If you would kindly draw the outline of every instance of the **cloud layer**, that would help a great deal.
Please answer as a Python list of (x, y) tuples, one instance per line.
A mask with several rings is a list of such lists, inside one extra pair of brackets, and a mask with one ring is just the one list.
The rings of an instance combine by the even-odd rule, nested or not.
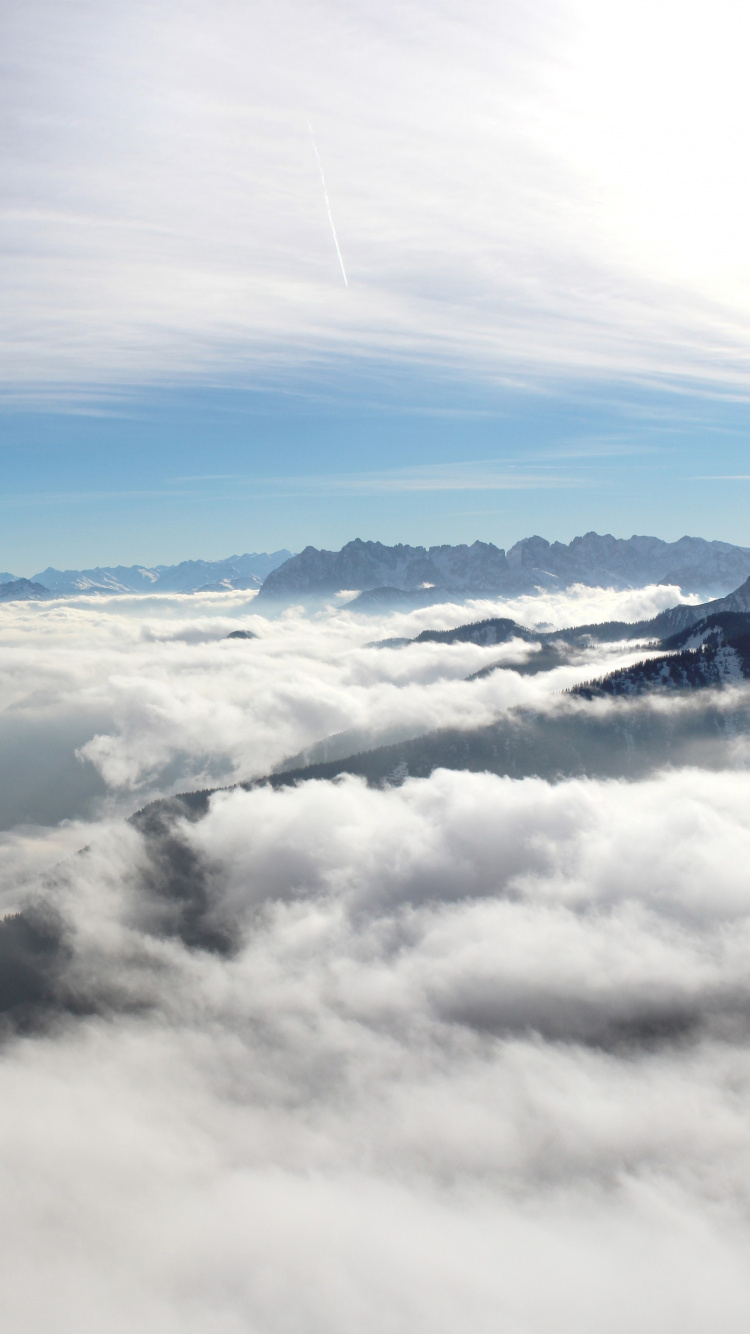
[[(750, 853), (750, 785), (741, 738), (725, 733), (726, 769), (682, 768), (636, 782), (523, 779), (441, 769), (397, 787), (369, 788), (358, 778), (215, 793), (207, 806), (161, 802), (128, 824), (116, 817), (155, 796), (206, 781), (253, 776), (338, 729), (373, 736), (503, 719), (514, 705), (559, 711), (561, 687), (632, 656), (621, 644), (588, 651), (570, 665), (531, 677), (512, 671), (530, 646), (413, 645), (401, 650), (366, 647), (370, 640), (504, 612), (530, 625), (645, 616), (674, 601), (674, 590), (655, 588), (626, 593), (589, 590), (370, 618), (336, 608), (264, 619), (245, 594), (8, 604), (0, 609), (3, 724), (20, 758), (5, 774), (0, 941), (0, 1225), (4, 1238), (0, 1274), (8, 1323), (21, 1334), (74, 1330), (321, 1334), (490, 1331), (659, 1334), (676, 1322), (688, 1334), (744, 1330), (750, 1290), (746, 1263), (750, 1193), (750, 897), (744, 872)], [(464, 677), (505, 653), (509, 669), (475, 682)], [(256, 631), (256, 640), (225, 640), (238, 626)], [(93, 785), (75, 790), (74, 772)]]
[[(7, 604), (0, 608), (0, 672), (2, 676), (0, 731), (8, 760), (1, 788), (3, 825), (50, 824), (134, 807), (161, 793), (254, 778), (334, 733), (356, 732), (358, 740), (350, 749), (428, 731), (439, 725), (483, 725), (513, 704), (540, 702), (564, 688), (638, 656), (615, 647), (581, 654), (579, 663), (536, 678), (500, 672), (481, 682), (463, 680), (492, 661), (522, 662), (529, 652), (524, 644), (485, 650), (476, 646), (414, 645), (404, 652), (366, 648), (367, 642), (386, 636), (414, 635), (427, 626), (444, 627), (494, 614), (509, 614), (531, 624), (542, 619), (565, 625), (609, 616), (640, 617), (676, 601), (677, 589), (655, 588), (620, 594), (582, 588), (572, 594), (429, 608), (407, 615), (361, 617), (333, 608), (312, 618), (295, 609), (275, 621), (254, 613), (253, 599), (242, 593), (184, 597), (90, 599), (42, 604)], [(259, 638), (245, 642), (224, 638), (237, 627), (255, 631)]]
[[(34, 892), (64, 923), (60, 989), (83, 1013), (6, 1046), (2, 1058), (4, 1289), (15, 1328), (179, 1329), (340, 1330), (449, 1331), (469, 1320), (473, 1329), (661, 1331), (676, 1319), (690, 1333), (745, 1327), (750, 1075), (747, 1040), (750, 899), (742, 871), (750, 850), (747, 776), (682, 771), (642, 784), (521, 781), (443, 772), (397, 789), (370, 791), (356, 781), (217, 795), (206, 818), (146, 838), (134, 828), (114, 829)], [(205, 920), (226, 933), (224, 949), (185, 943), (160, 858), (167, 833), (192, 858)]]

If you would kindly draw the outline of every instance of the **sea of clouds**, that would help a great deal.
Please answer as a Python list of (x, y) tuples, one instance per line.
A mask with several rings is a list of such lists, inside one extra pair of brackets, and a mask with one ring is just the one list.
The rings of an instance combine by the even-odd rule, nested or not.
[[(39, 825), (70, 851), (87, 840), (76, 830), (64, 841), (71, 822), (130, 812), (156, 795), (262, 776), (284, 761), (332, 734), (356, 730), (363, 745), (413, 735), (441, 725), (481, 725), (512, 704), (536, 702), (610, 665), (640, 656), (620, 647), (580, 654), (580, 664), (549, 675), (524, 678), (508, 671), (470, 684), (463, 678), (494, 661), (522, 662), (529, 652), (521, 643), (488, 649), (472, 645), (414, 645), (406, 652), (365, 648), (382, 637), (413, 636), (426, 627), (444, 628), (490, 615), (510, 615), (526, 624), (587, 622), (614, 615), (633, 620), (677, 601), (678, 590), (664, 587), (617, 595), (583, 588), (568, 596), (439, 606), (404, 615), (365, 617), (334, 609), (311, 616), (296, 608), (273, 620), (254, 612), (254, 597), (245, 593), (99, 598), (0, 605), (0, 740), (6, 760), (0, 781), (0, 862), (17, 861), (39, 845)], [(259, 636), (250, 642), (226, 639), (238, 628)], [(27, 827), (34, 827), (33, 840), (22, 848)]]
[[(0, 643), (5, 712), (27, 748), (28, 793), (50, 763), (69, 808), (59, 817), (44, 792), (19, 821), (5, 819), (3, 910), (25, 912), (24, 956), (34, 1001), (5, 1030), (0, 1055), (2, 1284), (8, 1327), (20, 1331), (250, 1331), (254, 1334), (452, 1334), (457, 1328), (517, 1334), (745, 1330), (750, 1232), (750, 777), (743, 767), (670, 769), (638, 782), (522, 779), (441, 769), (397, 787), (369, 788), (360, 778), (216, 792), (203, 814), (163, 805), (133, 823), (121, 818), (155, 796), (214, 781), (254, 778), (333, 731), (478, 725), (518, 705), (547, 709), (565, 686), (629, 658), (623, 644), (590, 651), (548, 676), (514, 673), (528, 646), (433, 645), (373, 650), (367, 642), (492, 613), (557, 624), (646, 615), (675, 600), (673, 590), (592, 593), (365, 619), (340, 610), (262, 619), (246, 595), (3, 606)], [(463, 677), (506, 654), (509, 668), (472, 683)], [(90, 787), (64, 792), (74, 771), (90, 776)], [(250, 642), (223, 638), (238, 627), (258, 633)]]

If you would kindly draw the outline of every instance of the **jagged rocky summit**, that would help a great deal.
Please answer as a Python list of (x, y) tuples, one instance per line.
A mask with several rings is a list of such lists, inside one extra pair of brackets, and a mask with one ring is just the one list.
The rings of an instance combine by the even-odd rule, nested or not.
[(258, 597), (264, 601), (288, 601), (326, 597), (348, 590), (358, 594), (349, 605), (361, 610), (437, 602), (448, 596), (518, 595), (539, 589), (565, 588), (577, 583), (623, 589), (652, 583), (673, 584), (687, 592), (712, 597), (724, 594), (750, 575), (750, 549), (688, 536), (671, 543), (647, 535), (622, 539), (590, 532), (567, 543), (550, 543), (537, 535), (521, 540), (507, 552), (491, 543), (452, 546), (416, 547), (400, 544), (393, 546), (356, 539), (337, 552), (308, 547), (279, 566), (266, 577)]

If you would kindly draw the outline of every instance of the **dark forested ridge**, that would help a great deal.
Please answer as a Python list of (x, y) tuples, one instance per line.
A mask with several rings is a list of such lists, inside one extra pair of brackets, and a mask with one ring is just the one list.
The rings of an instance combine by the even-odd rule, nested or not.
[(664, 640), (660, 646), (668, 652), (611, 673), (599, 679), (573, 687), (571, 692), (589, 699), (607, 695), (613, 696), (643, 694), (655, 690), (691, 690), (737, 683), (750, 678), (750, 616), (730, 612), (705, 618), (692, 626)]
[[(674, 636), (711, 617), (733, 615), (741, 618), (750, 614), (750, 577), (740, 587), (724, 597), (699, 604), (679, 604), (648, 619), (635, 622), (611, 621), (551, 629), (525, 626), (509, 618), (500, 617), (465, 623), (447, 630), (423, 630), (414, 640), (380, 641), (380, 646), (432, 642), (448, 644), (469, 642), (484, 646), (505, 643), (515, 639), (537, 642), (563, 641), (570, 644), (584, 644), (589, 641), (602, 643), (644, 639), (662, 641)], [(665, 643), (664, 647), (676, 647)]]

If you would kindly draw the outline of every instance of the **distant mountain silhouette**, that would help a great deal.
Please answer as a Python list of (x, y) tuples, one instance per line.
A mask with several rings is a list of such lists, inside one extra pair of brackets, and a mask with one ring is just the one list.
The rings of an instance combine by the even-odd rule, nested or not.
[(590, 532), (564, 545), (535, 536), (521, 540), (507, 552), (493, 544), (476, 541), (472, 545), (416, 547), (355, 539), (336, 552), (309, 546), (280, 565), (265, 578), (259, 597), (263, 602), (315, 599), (351, 590), (359, 594), (349, 605), (360, 610), (379, 610), (385, 607), (426, 605), (446, 598), (530, 593), (539, 588), (566, 588), (577, 583), (618, 588), (639, 587), (652, 583), (674, 584), (687, 592), (720, 596), (750, 575), (750, 549), (686, 536), (671, 544), (655, 537), (639, 536), (622, 539)]
[(40, 583), (25, 578), (21, 578), (6, 582), (0, 583), (0, 601), (40, 601), (52, 599), (55, 595), (47, 588)]
[(102, 567), (80, 570), (60, 570), (50, 567), (33, 577), (57, 596), (77, 596), (89, 594), (120, 594), (154, 592), (211, 592), (232, 589), (258, 589), (269, 573), (290, 557), (290, 552), (284, 549), (273, 553), (248, 553), (217, 561), (195, 560), (184, 561), (176, 565)]

